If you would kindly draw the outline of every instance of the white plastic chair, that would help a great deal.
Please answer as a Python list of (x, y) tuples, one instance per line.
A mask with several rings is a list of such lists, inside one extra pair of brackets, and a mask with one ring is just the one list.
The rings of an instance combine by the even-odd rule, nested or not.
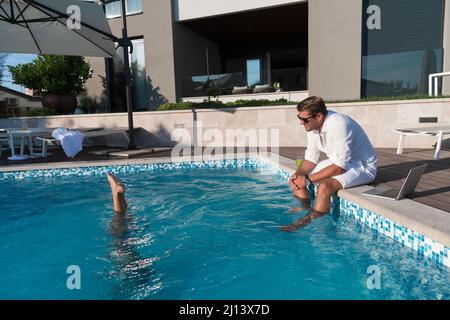
[(0, 138), (0, 156), (4, 155), (3, 154), (3, 150), (9, 150), (9, 138)]

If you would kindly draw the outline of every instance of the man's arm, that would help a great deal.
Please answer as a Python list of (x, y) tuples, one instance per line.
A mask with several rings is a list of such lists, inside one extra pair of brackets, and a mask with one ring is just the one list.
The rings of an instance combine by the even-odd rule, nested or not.
[(313, 170), (316, 166), (316, 164), (312, 162), (307, 160), (303, 160), (301, 166), (296, 170), (295, 175), (300, 176), (304, 176)]
[(317, 182), (321, 180), (345, 173), (347, 171), (346, 170), (334, 164), (330, 164), (332, 165), (326, 167), (318, 172), (308, 176), (312, 182)]
[(305, 176), (314, 169), (318, 160), (320, 156), (320, 152), (317, 146), (318, 142), (317, 143), (318, 135), (310, 131), (307, 135), (307, 147), (305, 151), (305, 160), (303, 160), (301, 165), (289, 179), (289, 183), (291, 187), (294, 192), (306, 188), (306, 180)]
[(306, 187), (307, 183), (305, 176), (310, 172), (316, 167), (316, 164), (312, 162), (307, 160), (303, 160), (302, 164), (290, 178), (289, 180), (289, 184), (294, 192), (296, 192)]

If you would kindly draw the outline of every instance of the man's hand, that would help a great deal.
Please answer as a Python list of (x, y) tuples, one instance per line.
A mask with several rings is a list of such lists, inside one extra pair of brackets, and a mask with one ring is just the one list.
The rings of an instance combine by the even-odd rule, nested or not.
[(301, 176), (294, 174), (290, 177), (289, 182), (289, 184), (292, 190), (295, 192), (306, 187), (306, 178), (305, 176)]

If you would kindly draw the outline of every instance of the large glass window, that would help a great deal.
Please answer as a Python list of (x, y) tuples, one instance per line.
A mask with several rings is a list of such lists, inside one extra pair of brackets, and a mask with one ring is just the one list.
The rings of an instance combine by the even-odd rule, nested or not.
[(146, 109), (148, 106), (148, 89), (149, 85), (147, 79), (146, 67), (145, 60), (145, 56), (144, 39), (133, 41), (133, 47), (134, 49), (131, 55), (131, 61), (133, 80), (133, 102), (136, 109)]
[[(112, 18), (121, 16), (121, 1), (114, 1), (116, 2), (112, 2), (105, 5), (106, 17), (108, 18)], [(126, 9), (127, 15), (142, 12), (142, 5), (141, 0), (126, 0)]]
[(130, 14), (142, 12), (142, 5), (141, 0), (127, 0), (126, 4), (127, 14)]
[(117, 2), (112, 2), (105, 5), (105, 7), (106, 17), (109, 18), (117, 17), (121, 16), (121, 5), (120, 1), (115, 1)]
[(362, 61), (362, 82), (361, 92), (363, 97), (378, 96), (392, 96), (426, 94), (428, 90), (428, 75), (432, 73), (441, 72), (443, 64), (443, 24), (444, 0), (363, 0)]
[[(145, 60), (145, 48), (143, 39), (139, 39), (135, 40), (132, 40), (133, 46), (133, 52), (130, 56), (130, 60), (132, 76), (132, 86), (133, 108), (135, 110), (148, 110), (150, 102), (149, 97), (150, 84), (147, 75)], [(126, 100), (124, 76), (124, 69), (123, 48), (119, 47), (116, 52), (117, 52), (112, 71), (113, 76), (111, 79), (111, 98), (112, 110), (118, 112), (122, 112), (126, 111)]]
[(442, 67), (443, 49), (437, 49), (435, 50), (417, 51), (375, 55), (364, 56), (362, 60), (362, 93), (364, 97), (377, 96), (390, 96), (426, 94), (428, 91), (428, 75), (432, 73), (442, 72)]
[(261, 63), (260, 59), (249, 59), (251, 60), (247, 60), (246, 65), (247, 63), (247, 84), (248, 86), (252, 86), (261, 82)]

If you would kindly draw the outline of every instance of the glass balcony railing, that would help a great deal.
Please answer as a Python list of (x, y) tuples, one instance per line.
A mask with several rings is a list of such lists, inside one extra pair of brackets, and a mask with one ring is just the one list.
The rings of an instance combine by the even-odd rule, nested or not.
[(307, 75), (306, 68), (292, 68), (288, 69), (274, 69), (270, 72), (262, 72), (257, 76), (254, 74), (247, 75), (246, 72), (187, 76), (183, 78), (182, 95), (184, 97), (215, 96), (243, 94), (256, 94), (287, 91), (298, 91), (307, 90)]

